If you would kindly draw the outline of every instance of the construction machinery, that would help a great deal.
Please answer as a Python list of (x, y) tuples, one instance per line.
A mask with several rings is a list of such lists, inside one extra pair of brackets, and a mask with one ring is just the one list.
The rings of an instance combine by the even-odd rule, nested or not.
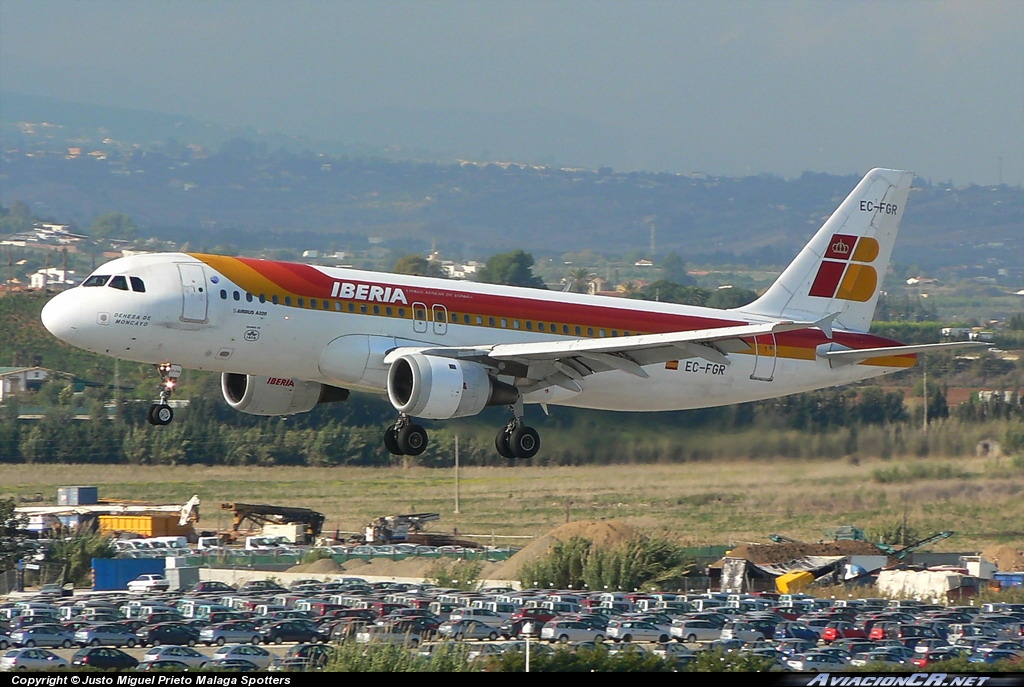
[(902, 561), (909, 557), (914, 551), (932, 543), (946, 539), (954, 535), (954, 531), (942, 531), (917, 541), (898, 549), (892, 546), (880, 543), (876, 544), (881, 550), (900, 561)]
[(394, 543), (406, 542), (416, 539), (416, 535), (421, 532), (427, 522), (439, 520), (440, 513), (415, 513), (386, 516), (377, 518), (365, 528), (365, 540), (367, 544)]
[(221, 509), (233, 511), (232, 532), (237, 532), (241, 530), (244, 523), (249, 522), (251, 528), (263, 528), (269, 525), (297, 524), (302, 526), (302, 541), (292, 542), (299, 544), (312, 543), (320, 534), (326, 518), (322, 513), (306, 508), (291, 507), (231, 502), (221, 504)]

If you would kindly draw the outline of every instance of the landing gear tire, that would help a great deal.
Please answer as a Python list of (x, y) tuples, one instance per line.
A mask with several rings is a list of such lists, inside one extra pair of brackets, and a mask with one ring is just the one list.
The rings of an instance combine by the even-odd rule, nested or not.
[(385, 430), (384, 437), (384, 445), (389, 452), (394, 455), (404, 455), (398, 440), (398, 429), (394, 426), (390, 426)]
[(173, 419), (173, 409), (169, 406), (165, 404), (152, 404), (148, 410), (147, 419), (150, 424), (159, 426), (164, 425), (168, 425)]
[(503, 457), (509, 459), (514, 459), (515, 456), (510, 445), (510, 435), (503, 429), (495, 435), (495, 447), (498, 453)]
[(398, 432), (397, 439), (398, 446), (403, 454), (414, 456), (420, 455), (425, 449), (428, 442), (427, 433), (421, 426), (414, 424), (407, 424)]
[(529, 426), (521, 425), (509, 436), (509, 448), (516, 458), (523, 459), (529, 459), (535, 456), (539, 450), (540, 446), (540, 440), (539, 435), (536, 430)]

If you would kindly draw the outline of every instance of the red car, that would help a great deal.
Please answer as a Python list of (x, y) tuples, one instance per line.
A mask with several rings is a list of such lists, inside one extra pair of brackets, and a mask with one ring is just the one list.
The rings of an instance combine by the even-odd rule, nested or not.
[(868, 633), (862, 628), (849, 621), (840, 621), (838, 620), (829, 622), (824, 629), (821, 636), (822, 643), (830, 644), (838, 640), (851, 638), (862, 639), (868, 639)]

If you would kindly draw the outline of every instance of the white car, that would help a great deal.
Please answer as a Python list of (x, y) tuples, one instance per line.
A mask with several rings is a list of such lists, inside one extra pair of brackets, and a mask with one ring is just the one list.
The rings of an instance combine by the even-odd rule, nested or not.
[(127, 591), (132, 592), (167, 591), (170, 587), (170, 582), (163, 575), (157, 574), (144, 574), (127, 583)]
[(186, 664), (190, 669), (197, 668), (202, 668), (213, 659), (191, 647), (182, 645), (163, 645), (149, 648), (140, 659), (140, 663), (148, 662), (173, 660)]
[(652, 642), (663, 643), (669, 641), (670, 636), (668, 631), (651, 622), (640, 620), (629, 620), (611, 619), (608, 624), (606, 632), (608, 638), (616, 642)]
[(678, 642), (692, 643), (717, 640), (721, 635), (721, 627), (712, 621), (703, 619), (680, 618), (673, 621), (670, 631), (671, 636)]
[(605, 631), (594, 627), (578, 620), (561, 620), (556, 618), (545, 624), (541, 630), (541, 639), (554, 643), (566, 644), (570, 642), (589, 641), (599, 643), (603, 641), (605, 636)]
[(785, 660), (786, 665), (792, 670), (802, 672), (826, 672), (840, 670), (849, 665), (847, 661), (836, 655), (828, 653), (811, 651), (803, 654), (797, 654)]
[(49, 650), (34, 648), (21, 648), (19, 649), (10, 649), (0, 657), (0, 671), (43, 670), (48, 670), (56, 668), (68, 668), (68, 662)]
[(220, 647), (213, 654), (213, 660), (220, 661), (225, 659), (249, 661), (261, 669), (267, 669), (273, 661), (273, 655), (266, 649), (258, 645), (246, 644), (234, 644)]

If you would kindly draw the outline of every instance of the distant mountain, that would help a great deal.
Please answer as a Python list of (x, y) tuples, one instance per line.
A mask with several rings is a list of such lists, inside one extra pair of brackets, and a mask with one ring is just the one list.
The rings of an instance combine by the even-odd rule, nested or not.
[[(88, 106), (4, 95), (0, 101), (0, 203), (24, 202), (39, 216), (87, 227), (99, 215), (113, 210), (129, 214), (144, 233), (202, 249), (224, 244), (242, 249), (265, 248), (365, 250), (373, 245), (401, 253), (424, 252), (435, 246), (448, 256), (481, 259), (500, 251), (521, 248), (539, 257), (586, 251), (607, 255), (662, 258), (672, 251), (688, 262), (774, 267), (785, 264), (861, 178), (809, 173), (791, 181), (768, 175), (739, 178), (572, 169), (520, 164), (441, 160), (426, 153), (418, 159), (387, 159), (396, 152), (307, 141), (146, 112)], [(1014, 280), (1024, 264), (1024, 193), (1008, 186), (954, 188), (918, 179), (911, 195), (895, 258), (928, 269), (952, 266)]]

